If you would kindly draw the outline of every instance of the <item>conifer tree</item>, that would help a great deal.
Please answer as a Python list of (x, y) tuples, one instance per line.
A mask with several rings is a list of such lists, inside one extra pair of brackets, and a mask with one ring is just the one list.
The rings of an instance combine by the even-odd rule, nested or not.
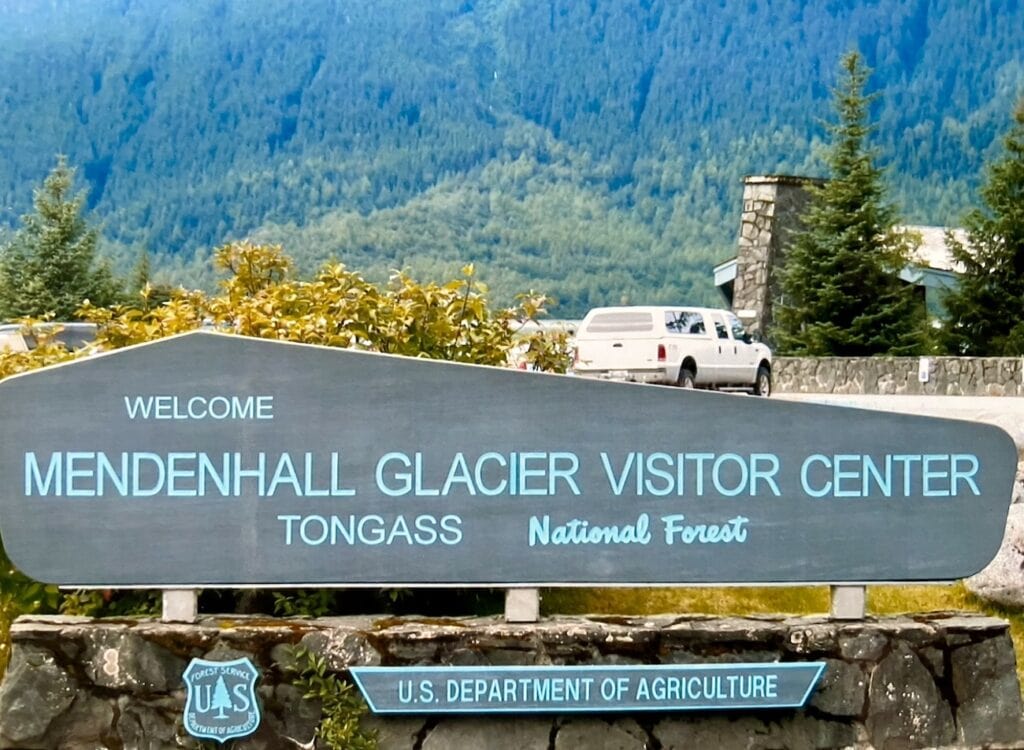
[(924, 309), (911, 288), (897, 278), (907, 259), (907, 240), (893, 229), (897, 219), (894, 207), (886, 202), (881, 170), (873, 164), (877, 152), (867, 144), (873, 129), (868, 120), (871, 97), (863, 93), (869, 74), (858, 53), (850, 52), (841, 59), (842, 80), (833, 92), (836, 121), (825, 124), (831, 140), (825, 157), (831, 174), (824, 186), (810, 186), (811, 198), (802, 219), (803, 227), (786, 253), (779, 275), (781, 298), (776, 305), (776, 325), (773, 333), (780, 352), (788, 354), (852, 356), (917, 353), (922, 344)]
[(1002, 356), (1024, 356), (1024, 97), (1017, 104), (1013, 124), (1003, 140), (1005, 152), (999, 160), (989, 165), (980, 192), (985, 207), (972, 209), (965, 217), (963, 223), (967, 233), (966, 243), (959, 242), (951, 235), (947, 237), (954, 257), (964, 268), (958, 288), (945, 299), (948, 318), (943, 337), (947, 349), (954, 354)]
[(128, 287), (131, 292), (141, 292), (151, 281), (151, 264), (149, 252), (144, 249), (140, 251), (136, 264), (133, 269), (128, 283)]
[(138, 260), (126, 282), (128, 295), (126, 302), (129, 306), (142, 310), (149, 310), (167, 303), (173, 296), (176, 289), (166, 284), (154, 283), (152, 279), (150, 255), (148, 251), (144, 249), (139, 252)]
[(22, 225), (8, 245), (0, 250), (0, 317), (5, 319), (52, 316), (59, 320), (71, 320), (85, 299), (101, 307), (120, 300), (121, 294), (109, 265), (96, 261), (98, 231), (88, 225), (83, 215), (85, 193), (72, 194), (74, 173), (62, 155), (55, 167), (34, 195), (35, 212), (22, 217)]

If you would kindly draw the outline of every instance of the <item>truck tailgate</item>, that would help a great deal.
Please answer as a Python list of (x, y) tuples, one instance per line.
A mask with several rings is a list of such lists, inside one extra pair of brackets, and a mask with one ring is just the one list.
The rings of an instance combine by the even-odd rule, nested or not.
[(577, 342), (577, 359), (576, 370), (581, 371), (599, 370), (604, 371), (620, 370), (653, 369), (664, 365), (658, 362), (658, 339), (652, 338), (617, 337), (612, 334), (607, 337), (591, 338)]

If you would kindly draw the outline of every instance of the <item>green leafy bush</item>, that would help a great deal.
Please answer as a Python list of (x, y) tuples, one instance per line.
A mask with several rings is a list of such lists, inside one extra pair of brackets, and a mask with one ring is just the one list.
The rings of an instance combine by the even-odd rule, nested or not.
[(332, 750), (375, 750), (377, 746), (377, 733), (360, 728), (360, 719), (368, 713), (368, 707), (356, 689), (337, 675), (330, 672), (325, 657), (298, 646), (291, 651), (291, 662), (285, 669), (294, 674), (293, 684), (302, 690), (305, 699), (318, 701), (321, 706), (321, 720), (316, 733), (317, 738), (323, 746)]

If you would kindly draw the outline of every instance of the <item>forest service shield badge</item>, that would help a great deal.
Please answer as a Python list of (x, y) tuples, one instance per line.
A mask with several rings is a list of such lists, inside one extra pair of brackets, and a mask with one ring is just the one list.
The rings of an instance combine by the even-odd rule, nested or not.
[(248, 658), (219, 662), (194, 658), (183, 673), (183, 679), (187, 687), (187, 697), (184, 713), (184, 725), (187, 732), (195, 738), (216, 740), (221, 743), (252, 734), (259, 726), (261, 717), (255, 689), (258, 672)]

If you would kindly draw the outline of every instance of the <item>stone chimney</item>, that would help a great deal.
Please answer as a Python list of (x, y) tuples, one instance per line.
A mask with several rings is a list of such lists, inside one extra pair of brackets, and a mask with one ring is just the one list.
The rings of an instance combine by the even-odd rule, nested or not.
[(750, 332), (765, 336), (770, 329), (772, 320), (772, 301), (778, 294), (778, 284), (774, 270), (782, 265), (786, 250), (799, 226), (799, 219), (809, 200), (808, 185), (822, 185), (825, 181), (813, 178), (777, 175), (749, 176), (744, 178), (743, 207), (738, 243), (735, 278), (733, 285), (733, 308)]

